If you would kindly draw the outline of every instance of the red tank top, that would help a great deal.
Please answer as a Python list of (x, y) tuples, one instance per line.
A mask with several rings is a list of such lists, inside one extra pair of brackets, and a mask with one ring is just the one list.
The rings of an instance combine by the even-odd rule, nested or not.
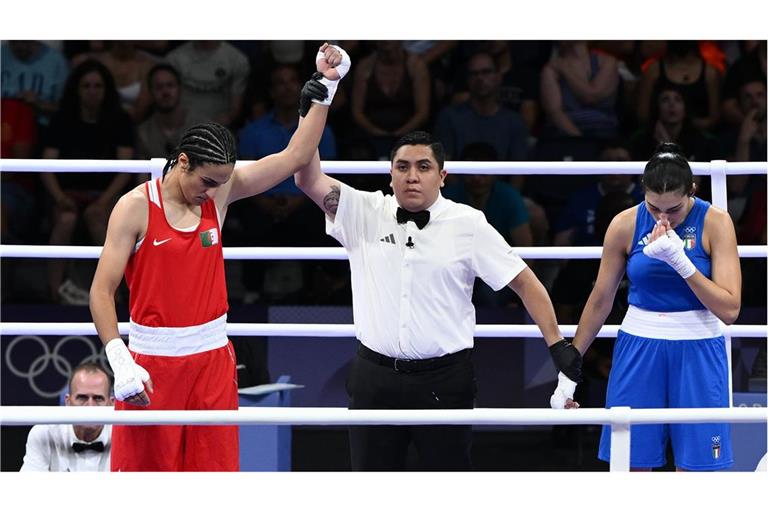
[(126, 281), (130, 291), (129, 307), (131, 320), (141, 325), (151, 327), (185, 327), (201, 325), (224, 315), (228, 309), (220, 226), (214, 200), (203, 202), (200, 224), (192, 231), (181, 231), (171, 226), (165, 216), (160, 188), (160, 179), (145, 183), (149, 201), (148, 229), (139, 247), (129, 259), (125, 272)]

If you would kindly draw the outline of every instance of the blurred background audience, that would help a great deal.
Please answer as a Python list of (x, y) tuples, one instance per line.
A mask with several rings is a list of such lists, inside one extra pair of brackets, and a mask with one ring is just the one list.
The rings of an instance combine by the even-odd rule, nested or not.
[[(766, 41), (342, 41), (355, 61), (353, 78), (339, 89), (320, 147), (321, 160), (388, 160), (392, 141), (413, 129), (430, 129), (445, 146), (449, 160), (480, 161), (645, 161), (660, 141), (677, 142), (691, 161), (766, 161)], [(284, 148), (296, 127), (297, 92), (314, 67), (314, 41), (5, 41), (2, 45), (2, 158), (163, 159), (188, 126), (210, 120), (229, 126), (238, 137), (239, 158), (249, 161)], [(449, 175), (444, 196), (479, 207), (512, 245), (599, 245), (596, 211), (601, 201), (611, 194), (626, 193), (636, 202), (642, 199), (642, 186), (631, 176), (535, 176)], [(2, 173), (2, 243), (102, 244), (107, 216), (118, 196), (146, 175)], [(349, 279), (338, 262), (266, 262), (232, 260), (232, 300), (259, 303), (348, 303)], [(329, 245), (317, 224), (323, 224), (289, 180), (255, 199), (234, 205), (225, 232), (230, 246)], [(3, 289), (4, 300), (73, 303), (87, 302), (88, 264), (50, 261), (44, 285), (17, 289), (12, 278)], [(728, 204), (742, 244), (765, 244), (765, 176), (728, 176)], [(575, 263), (532, 261), (532, 265), (550, 291), (568, 289), (574, 278), (587, 287), (593, 271)], [(385, 175), (352, 175), (349, 183), (370, 190), (390, 191)], [(744, 261), (751, 271), (765, 273), (765, 261), (758, 259)], [(510, 298), (486, 294), (485, 303), (496, 305), (515, 302)], [(709, 179), (699, 177), (700, 195), (709, 198)], [(765, 304), (765, 297), (750, 293), (750, 299)], [(572, 296), (562, 306), (578, 304)]]

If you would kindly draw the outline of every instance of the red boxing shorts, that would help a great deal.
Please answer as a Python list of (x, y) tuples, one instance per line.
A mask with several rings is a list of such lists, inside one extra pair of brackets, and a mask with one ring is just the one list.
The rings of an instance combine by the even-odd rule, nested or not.
[[(114, 425), (112, 432), (111, 471), (239, 471), (239, 431), (237, 425), (224, 426), (173, 425), (138, 426)], [(231, 341), (222, 347), (190, 355), (176, 356), (161, 356), (132, 353), (135, 361), (149, 372), (155, 391), (149, 394), (151, 404), (147, 407), (132, 406), (121, 401), (116, 402), (115, 410), (238, 410), (238, 401), (236, 365), (233, 347)]]

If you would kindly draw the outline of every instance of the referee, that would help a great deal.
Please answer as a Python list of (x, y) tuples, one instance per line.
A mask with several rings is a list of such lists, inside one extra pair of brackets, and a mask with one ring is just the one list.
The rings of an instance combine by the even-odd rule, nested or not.
[[(352, 362), (347, 383), (350, 409), (473, 409), (476, 388), (472, 359), (475, 313), (471, 298), (475, 277), (480, 277), (496, 291), (508, 286), (515, 291), (542, 332), (559, 370), (580, 381), (581, 355), (561, 336), (549, 296), (541, 282), (478, 210), (440, 196), (445, 176), (443, 147), (424, 132), (412, 132), (399, 140), (391, 152), (391, 184), (395, 196), (356, 190), (322, 173), (317, 153), (312, 163), (294, 176), (297, 184), (326, 214), (326, 231), (345, 247), (350, 263), (356, 336), (361, 343)], [(352, 470), (404, 470), (409, 444), (414, 443), (422, 470), (470, 470), (471, 426), (426, 426), (379, 426), (349, 427)]]

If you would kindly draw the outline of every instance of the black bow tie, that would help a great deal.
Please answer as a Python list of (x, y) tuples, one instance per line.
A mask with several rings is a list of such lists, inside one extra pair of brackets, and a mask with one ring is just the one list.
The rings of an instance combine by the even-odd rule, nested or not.
[(416, 223), (417, 227), (421, 230), (426, 226), (430, 219), (430, 214), (429, 210), (424, 210), (417, 212), (411, 212), (400, 207), (397, 208), (396, 216), (398, 224), (403, 224), (410, 220)]
[(80, 453), (87, 450), (92, 450), (98, 452), (104, 452), (104, 444), (100, 441), (91, 443), (75, 442), (72, 444), (72, 448), (76, 453)]

